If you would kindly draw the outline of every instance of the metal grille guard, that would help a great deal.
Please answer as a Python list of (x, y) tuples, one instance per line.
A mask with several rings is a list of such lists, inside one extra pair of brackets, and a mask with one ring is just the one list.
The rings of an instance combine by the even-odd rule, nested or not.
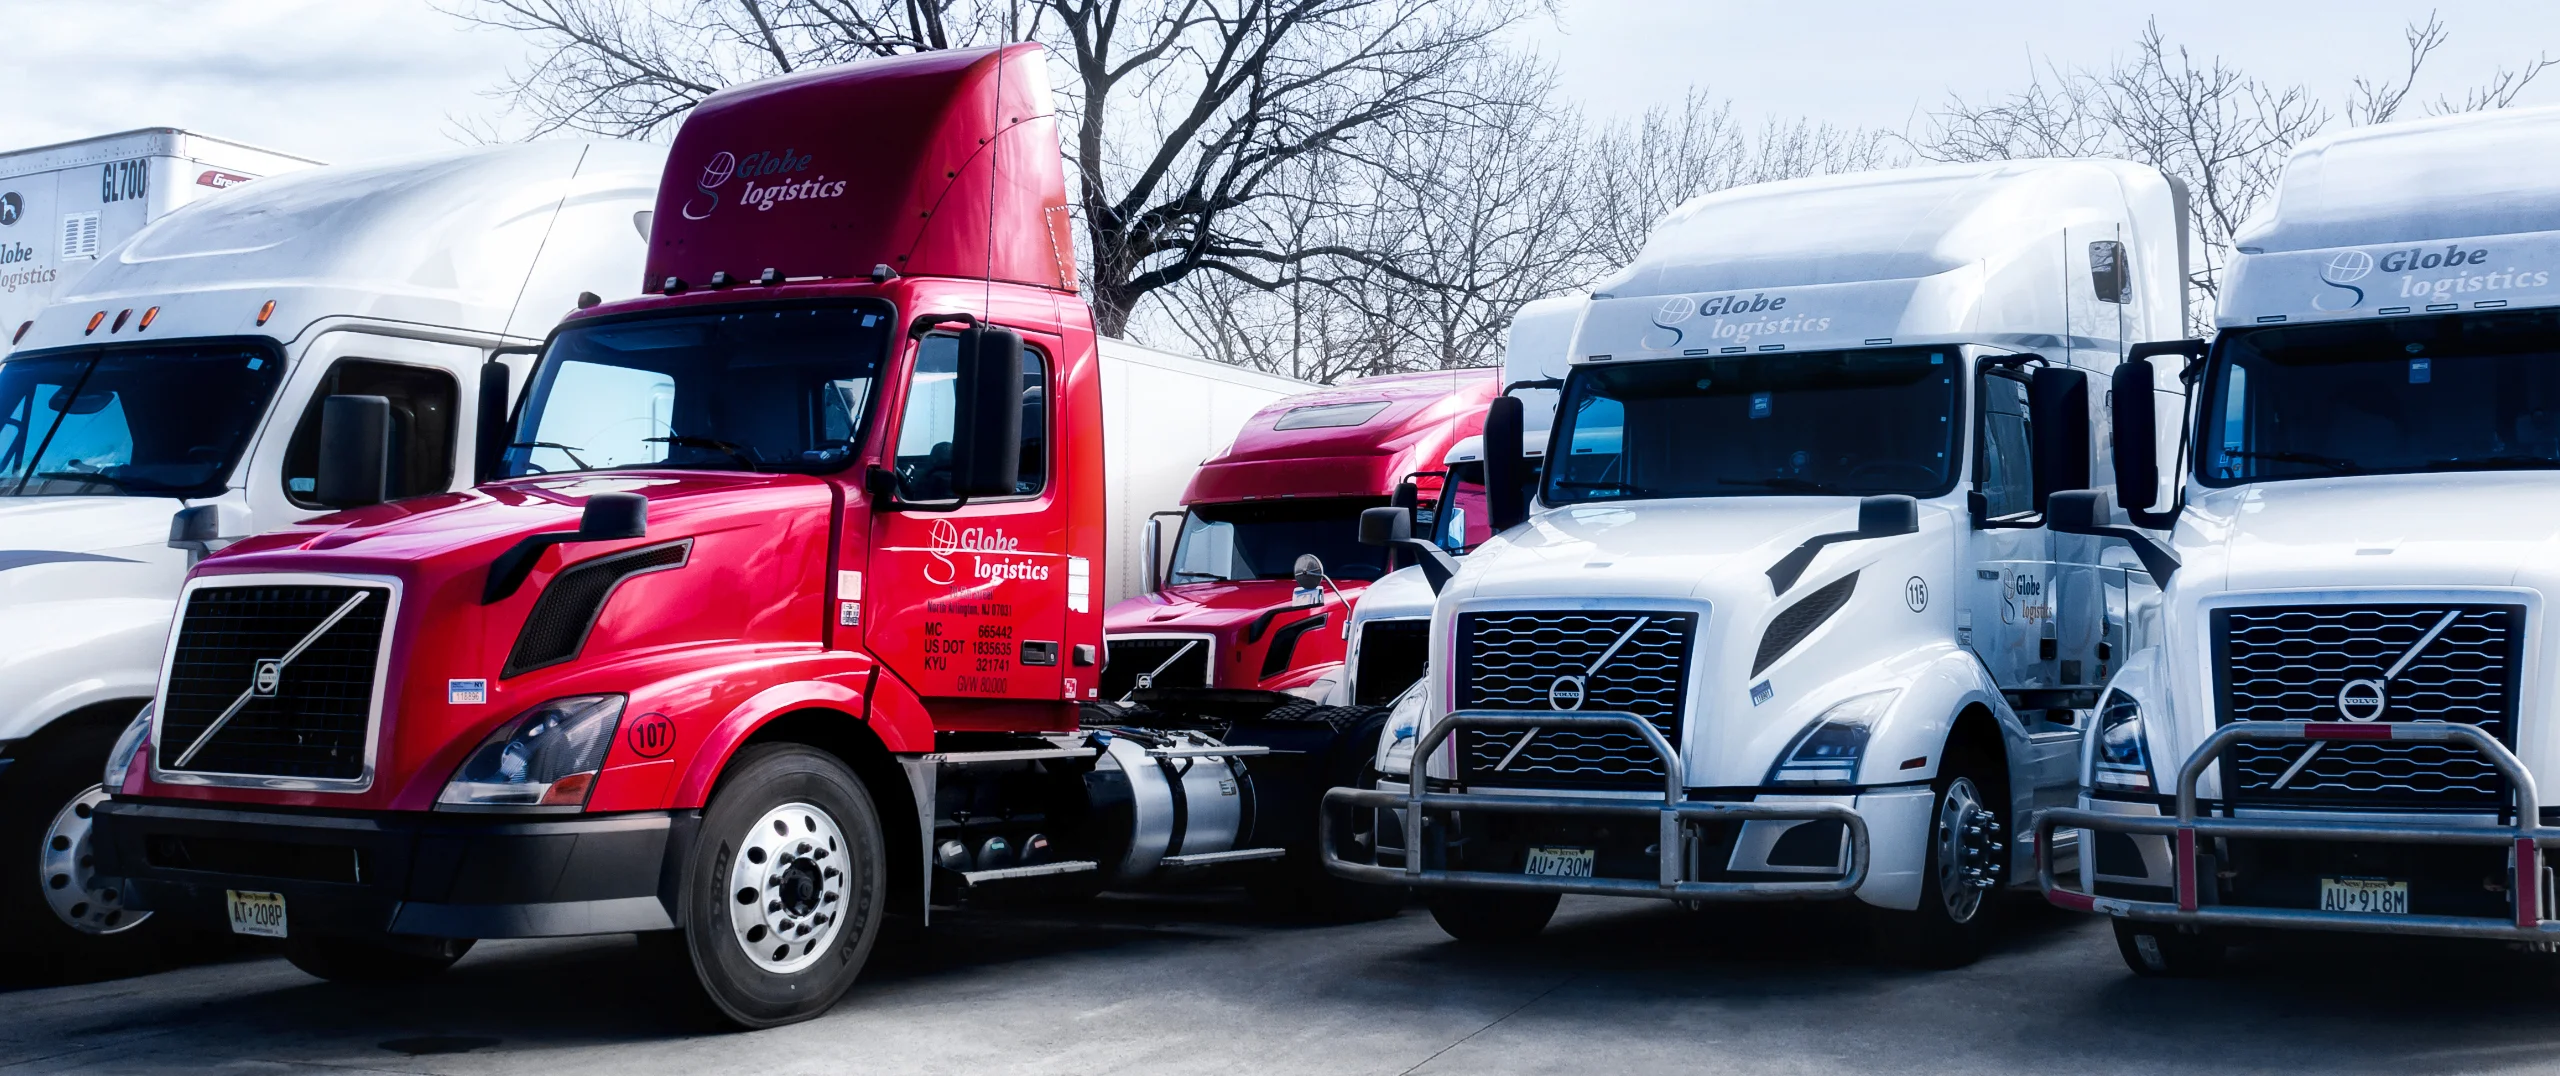
[[(1869, 837), (1864, 819), (1850, 807), (1825, 803), (1684, 802), (1681, 758), (1657, 727), (1631, 713), (1475, 711), (1457, 711), (1433, 726), (1414, 746), (1414, 774), (1406, 792), (1338, 787), (1326, 792), (1319, 821), (1319, 842), (1327, 869), (1342, 877), (1378, 884), (1647, 897), (1664, 899), (1744, 901), (1834, 899), (1849, 896), (1864, 883), (1869, 857)], [(1661, 802), (1558, 796), (1496, 795), (1428, 791), (1424, 773), (1430, 756), (1460, 727), (1507, 729), (1631, 730), (1643, 737), (1664, 763), (1665, 785)], [(1425, 811), (1456, 811), (1653, 816), (1659, 817), (1659, 882), (1620, 878), (1566, 878), (1501, 872), (1425, 869), (1422, 836)], [(1683, 828), (1691, 821), (1841, 821), (1850, 837), (1848, 870), (1840, 879), (1802, 882), (1699, 882), (1685, 880)], [(1343, 860), (1334, 839), (1336, 810), (1340, 809), (1401, 810), (1406, 864), (1399, 868)]]
[[(2048, 901), (2060, 907), (2143, 921), (2212, 925), (2334, 930), (2547, 942), (2560, 934), (2560, 920), (2543, 920), (2539, 849), (2560, 841), (2560, 829), (2540, 827), (2536, 783), (2522, 762), (2491, 734), (2475, 725), (2443, 722), (2369, 723), (2285, 721), (2233, 723), (2223, 726), (2186, 759), (2179, 772), (2175, 818), (2120, 815), (2073, 808), (2054, 808), (2039, 814), (2035, 829), (2038, 882)], [(2201, 775), (2230, 744), (2241, 741), (2332, 741), (2460, 742), (2480, 750), (2508, 781), (2514, 798), (2515, 822), (2510, 826), (2462, 826), (2299, 819), (2197, 817), (2196, 786)], [(2424, 844), (2511, 845), (2515, 867), (2510, 888), (2514, 911), (2512, 921), (2475, 916), (2379, 915), (2299, 909), (2201, 905), (2196, 848), (2200, 836), (2293, 840), (2373, 841)], [(2057, 827), (2171, 837), (2176, 903), (2110, 898), (2061, 887), (2054, 873), (2051, 836)]]

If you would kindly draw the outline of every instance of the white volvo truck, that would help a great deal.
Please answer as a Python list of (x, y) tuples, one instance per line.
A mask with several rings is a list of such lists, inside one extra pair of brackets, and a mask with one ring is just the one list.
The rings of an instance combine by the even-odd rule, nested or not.
[[(1999, 904), (1987, 895), (2033, 865), (2002, 839), (2012, 820), (2073, 800), (2081, 731), (2124, 647), (2123, 610), (2140, 572), (2126, 546), (2045, 528), (2044, 498), (2106, 479), (2089, 379), (2182, 318), (2183, 192), (2156, 169), (2073, 159), (1932, 167), (1751, 186), (1699, 197), (1663, 220), (1634, 264), (1597, 286), (1578, 328), (1534, 503), (1493, 507), (1498, 534), (1457, 562), (1434, 607), (1418, 734), (1387, 737), (1378, 788), (1333, 792), (1327, 853), (1345, 877), (1422, 886), (1439, 923), (1459, 939), (1515, 939), (1541, 930), (1564, 892), (1686, 901), (1855, 898), (1872, 908), (1880, 942), (1915, 963), (1955, 964), (1975, 956)], [(1521, 470), (1517, 397), (1496, 401), (1485, 438), (1492, 491)], [(1387, 511), (1363, 529), (1427, 555)]]
[[(2212, 342), (2164, 342), (2118, 374), (2116, 434), (2143, 441), (2150, 425), (2188, 433), (2185, 453), (2158, 457), (2163, 485), (2105, 503), (2056, 504), (2057, 526), (2173, 525), (2166, 552), (2177, 564), (2088, 733), (2083, 807), (2039, 824), (2093, 832), (2080, 865), (2046, 864), (2047, 896), (2057, 904), (2111, 915), (2125, 961), (2141, 975), (2199, 975), (2219, 965), (2234, 928), (2318, 929), (2486, 938), (2549, 946), (2560, 936), (2546, 851), (2560, 836), (2536, 780), (2560, 772), (2560, 738), (2535, 715), (2551, 702), (2560, 638), (2543, 623), (2560, 582), (2560, 210), (2560, 178), (2536, 163), (2560, 159), (2560, 109), (2535, 109), (2368, 127), (2308, 142), (2296, 150), (2266, 211), (2242, 231)], [(2122, 386), (2157, 380), (2156, 409)], [(2194, 405), (2170, 391), (2186, 373)]]
[(556, 142), (445, 154), (378, 165), (307, 168), (224, 192), (166, 216), (102, 255), (97, 266), (35, 317), (0, 367), (0, 924), (0, 949), (109, 959), (142, 943), (144, 913), (127, 913), (117, 883), (89, 867), (89, 814), (111, 746), (155, 690), (175, 603), (192, 560), (232, 540), (327, 512), (314, 495), (321, 399), (344, 394), (387, 396), (396, 415), (394, 496), (411, 497), (466, 487), (504, 444), (490, 444), (535, 346), (576, 305), (637, 293), (662, 148)]

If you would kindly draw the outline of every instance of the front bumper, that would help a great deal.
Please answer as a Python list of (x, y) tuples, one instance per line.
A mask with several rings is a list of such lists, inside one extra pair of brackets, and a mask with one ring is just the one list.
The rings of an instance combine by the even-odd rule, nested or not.
[(113, 799), (99, 809), (95, 840), (101, 873), (126, 879), (142, 907), (215, 929), (227, 927), (226, 889), (281, 892), (294, 933), (360, 935), (393, 934), (472, 939), (568, 936), (673, 929), (677, 870), (698, 817), (695, 813), (649, 812), (543, 817), (372, 812), (341, 814), (227, 808)]
[[(1685, 798), (1680, 757), (1655, 726), (1629, 713), (1460, 711), (1435, 724), (1416, 744), (1412, 755), (1417, 776), (1404, 790), (1336, 788), (1326, 792), (1320, 816), (1320, 844), (1327, 869), (1340, 876), (1373, 884), (1628, 896), (1705, 901), (1756, 901), (1840, 899), (1858, 892), (1869, 868), (1869, 828), (1861, 813), (1843, 804), (1820, 802), (1710, 802)], [(1550, 795), (1515, 795), (1432, 791), (1419, 774), (1427, 759), (1459, 728), (1634, 730), (1662, 759), (1666, 781), (1661, 800)], [(1563, 877), (1450, 866), (1449, 837), (1466, 812), (1534, 816), (1550, 819), (1628, 818), (1653, 820), (1652, 842), (1642, 851), (1652, 859), (1654, 877)], [(1803, 880), (1738, 879), (1702, 880), (1700, 824), (1757, 822), (1835, 822), (1846, 837), (1838, 871)], [(1379, 864), (1373, 848), (1367, 862), (1347, 856), (1337, 831), (1337, 816), (1367, 810), (1380, 820), (1379, 845), (1383, 845), (1388, 818), (1400, 828), (1401, 867)]]
[[(2560, 937), (2560, 919), (2552, 915), (2550, 869), (2543, 864), (2542, 847), (2560, 842), (2560, 829), (2540, 826), (2539, 798), (2530, 772), (2500, 741), (2475, 725), (2443, 723), (2284, 722), (2232, 722), (2209, 737), (2180, 767), (2174, 816), (2153, 816), (2064, 808), (2045, 811), (2037, 818), (2035, 844), (2039, 885), (2056, 906), (2132, 920), (2196, 926), (2286, 928), (2550, 942)], [(2465, 744), (2482, 752), (2505, 776), (2515, 800), (2512, 824), (2483, 825), (2265, 817), (2198, 817), (2197, 782), (2228, 746), (2242, 740), (2288, 742), (2383, 740)], [(2355, 843), (2441, 849), (2484, 847), (2506, 852), (2505, 917), (2453, 914), (2379, 914), (2217, 903), (2218, 895), (2203, 884), (2211, 841)], [(2172, 879), (2167, 900), (2142, 900), (2067, 888), (2056, 878), (2051, 839), (2058, 828), (2090, 831), (2081, 846), (2092, 847), (2103, 834), (2166, 838)]]

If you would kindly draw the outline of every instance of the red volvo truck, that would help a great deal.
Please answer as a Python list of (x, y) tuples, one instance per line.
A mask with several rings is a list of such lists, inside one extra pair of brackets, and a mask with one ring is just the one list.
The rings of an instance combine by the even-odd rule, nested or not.
[(698, 105), (675, 137), (655, 216), (647, 296), (580, 311), (546, 341), (511, 427), (481, 446), (484, 481), (470, 490), (381, 504), (390, 421), (377, 397), (331, 397), (321, 442), (320, 495), (349, 510), (231, 546), (190, 573), (155, 704), (118, 744), (98, 820), (101, 866), (157, 912), (283, 938), (301, 968), (337, 979), (424, 976), (452, 963), (473, 939), (639, 932), (735, 1023), (762, 1027), (814, 1016), (851, 986), (889, 914), (908, 924), (976, 891), (1079, 893), (1209, 869), (1242, 869), (1255, 892), (1332, 916), (1391, 914), (1402, 893), (1330, 879), (1312, 848), (1316, 798), (1366, 765), (1380, 719), (1374, 711), (1296, 710), (1284, 720), (1100, 706), (1107, 533), (1101, 355), (1076, 283), (1058, 137), (1039, 49), (1013, 46), (872, 61), (731, 88)]
[(1108, 661), (1100, 683), (1105, 701), (1144, 701), (1156, 706), (1284, 704), (1299, 699), (1328, 704), (1347, 700), (1341, 672), (1350, 618), (1362, 592), (1390, 569), (1387, 550), (1358, 542), (1359, 513), (1396, 502), (1403, 484), (1425, 530), (1438, 499), (1441, 460), (1453, 445), (1480, 432), (1488, 405), (1500, 389), (1498, 369), (1485, 368), (1376, 376), (1276, 401), (1250, 419), (1227, 450), (1202, 465), (1187, 487), (1168, 563), (1161, 555), (1159, 520), (1145, 520), (1148, 574), (1143, 593), (1112, 606), (1104, 616)]

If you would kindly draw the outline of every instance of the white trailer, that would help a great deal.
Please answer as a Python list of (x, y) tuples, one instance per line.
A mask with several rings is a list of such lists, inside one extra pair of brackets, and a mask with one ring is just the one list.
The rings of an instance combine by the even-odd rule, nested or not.
[(99, 262), (99, 257), (160, 217), (203, 198), (258, 178), (310, 166), (318, 162), (172, 128), (150, 128), (0, 153), (0, 332), (22, 336), (37, 311)]
[[(1856, 898), (1872, 913), (1880, 943), (1919, 963), (1971, 960), (1999, 906), (1986, 891), (2022, 879), (2030, 862), (2000, 839), (2012, 821), (2072, 798), (2081, 731), (2125, 647), (2122, 609), (2145, 582), (2129, 551), (2044, 527), (2045, 497), (2110, 480), (2093, 426), (2102, 398), (2087, 382), (2182, 317), (2184, 203), (2176, 183), (2154, 169), (2114, 161), (2064, 160), (1940, 166), (1758, 185), (1702, 196), (1666, 217), (1634, 264), (1597, 285), (1578, 326), (1535, 500), (1458, 563), (1433, 608), (1425, 688), (1382, 738), (1377, 790), (1332, 792), (1333, 804), (1374, 811), (1374, 856), (1341, 841), (1327, 847), (1337, 874), (1423, 886), (1438, 922), (1462, 940), (1535, 934), (1565, 892), (1707, 901)], [(1489, 484), (1520, 475), (1521, 403), (1501, 399), (1486, 426)]]
[(1157, 514), (1180, 514), (1185, 487), (1203, 462), (1223, 453), (1254, 414), (1273, 401), (1310, 390), (1308, 383), (1227, 364), (1152, 350), (1126, 341), (1101, 338), (1107, 514), (1111, 531), (1102, 608), (1143, 591), (1147, 560), (1156, 546), (1152, 521)]
[(647, 221), (665, 151), (640, 145), (556, 142), (456, 152), (377, 165), (310, 168), (256, 182), (160, 219), (98, 256), (99, 265), (35, 317), (0, 369), (0, 603), (0, 917), (0, 947), (102, 958), (142, 943), (144, 914), (126, 914), (114, 883), (88, 869), (88, 807), (117, 734), (153, 695), (182, 577), (196, 558), (232, 540), (327, 512), (314, 496), (321, 399), (338, 394), (386, 396), (394, 404), (398, 497), (437, 494), (470, 486), (534, 350), (566, 311), (640, 289)]
[(2553, 695), (2560, 639), (2543, 624), (2560, 579), (2551, 549), (2560, 509), (2560, 177), (2535, 163), (2560, 159), (2560, 109), (2543, 108), (2374, 126), (2309, 141), (2297, 148), (2263, 214), (2241, 231), (2212, 341), (2163, 341), (2117, 374), (2119, 458), (2139, 457), (2148, 442), (2189, 447), (2126, 463), (2123, 472), (2157, 469), (2163, 482), (2067, 512), (2083, 530), (2170, 525), (2167, 553), (2176, 563), (2088, 732), (2081, 807), (2043, 823), (2090, 833), (2091, 856), (2045, 866), (2050, 900), (2112, 917), (2125, 962), (2140, 975), (2194, 975), (2216, 968), (2231, 928), (2315, 929), (2486, 938), (2548, 949), (2560, 935), (2546, 851), (2560, 836), (2536, 783), (2560, 774), (2560, 740), (2537, 718)]

